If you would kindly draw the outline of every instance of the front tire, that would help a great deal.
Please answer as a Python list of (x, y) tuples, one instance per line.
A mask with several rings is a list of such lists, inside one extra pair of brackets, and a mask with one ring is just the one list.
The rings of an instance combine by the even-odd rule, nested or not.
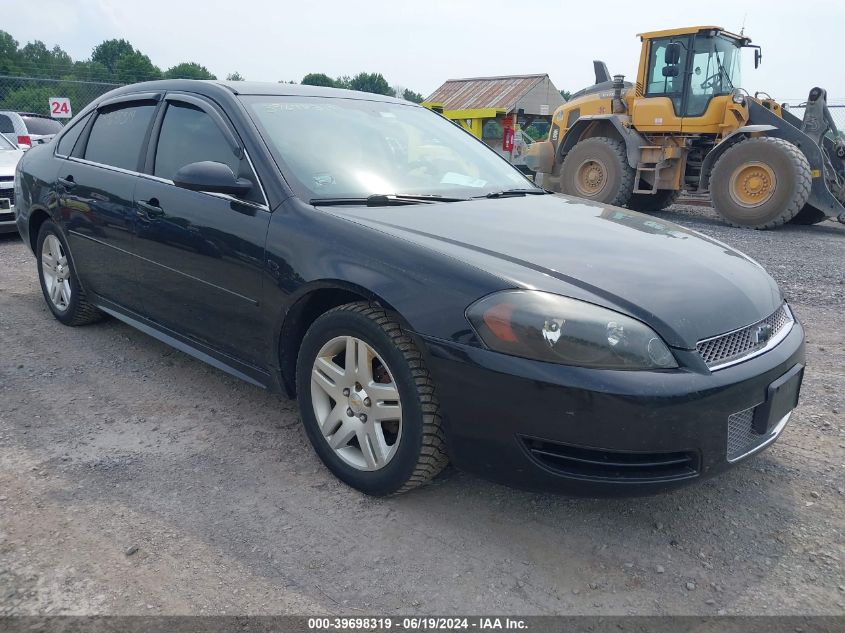
[(40, 227), (37, 241), (36, 254), (39, 279), (44, 299), (55, 318), (65, 325), (76, 326), (95, 322), (103, 318), (103, 313), (89, 303), (75, 271), (67, 242), (57, 226), (51, 220), (46, 220)]
[(812, 183), (810, 167), (807, 158), (796, 146), (783, 139), (771, 137), (759, 137), (741, 141), (729, 148), (717, 160), (713, 168), (710, 181), (710, 190), (713, 207), (729, 224), (740, 227), (760, 229), (774, 228), (788, 222), (800, 212), (809, 198)]
[(624, 207), (632, 196), (635, 171), (628, 163), (626, 149), (623, 142), (615, 139), (603, 137), (595, 137), (580, 141), (568, 152), (561, 166), (560, 185), (561, 192), (600, 203)]
[(318, 456), (334, 475), (349, 485), (367, 494), (378, 496), (400, 493), (429, 482), (448, 464), (443, 428), (433, 381), (413, 340), (380, 306), (365, 302), (356, 302), (333, 309), (316, 319), (304, 337), (297, 360), (297, 395), (304, 428)]

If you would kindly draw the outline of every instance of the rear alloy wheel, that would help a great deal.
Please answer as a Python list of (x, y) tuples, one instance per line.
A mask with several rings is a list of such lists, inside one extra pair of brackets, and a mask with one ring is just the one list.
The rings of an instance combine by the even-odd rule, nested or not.
[(804, 206), (809, 196), (812, 182), (809, 163), (803, 153), (794, 145), (782, 139), (770, 137), (758, 137), (739, 142), (726, 150), (716, 162), (712, 171), (710, 182), (711, 197), (715, 210), (730, 224), (741, 227), (764, 229), (780, 226), (795, 217)]
[(297, 361), (297, 395), (305, 430), (318, 456), (337, 477), (352, 487), (371, 495), (386, 495), (405, 491), (428, 482), (448, 464), (441, 419), (433, 381), (413, 340), (381, 307), (365, 302), (356, 302), (335, 308), (316, 319), (304, 337)]
[(87, 301), (85, 293), (78, 281), (66, 241), (53, 222), (47, 219), (40, 227), (36, 248), (39, 279), (45, 301), (56, 319), (66, 325), (81, 325), (94, 322), (103, 318), (104, 314)]
[(628, 165), (625, 145), (622, 141), (603, 137), (596, 137), (580, 141), (568, 152), (561, 166), (560, 190), (565, 193), (596, 202), (623, 207), (632, 195), (635, 170)]

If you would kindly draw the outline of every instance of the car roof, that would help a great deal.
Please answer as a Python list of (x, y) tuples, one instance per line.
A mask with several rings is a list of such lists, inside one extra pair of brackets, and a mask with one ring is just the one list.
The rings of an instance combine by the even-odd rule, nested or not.
[(389, 102), (407, 105), (415, 105), (410, 102), (385, 95), (342, 89), (296, 84), (264, 82), (172, 79), (173, 80), (159, 80), (128, 85), (116, 89), (104, 95), (110, 97), (124, 94), (154, 90), (171, 91), (188, 91), (212, 96), (216, 93), (225, 92), (236, 95), (281, 96), (300, 96), (355, 99), (362, 100)]

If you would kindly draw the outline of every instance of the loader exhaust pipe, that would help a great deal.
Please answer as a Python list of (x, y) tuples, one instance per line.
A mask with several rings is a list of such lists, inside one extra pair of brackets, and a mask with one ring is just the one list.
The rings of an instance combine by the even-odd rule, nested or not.
[(612, 86), (613, 90), (612, 107), (612, 112), (615, 114), (623, 114), (627, 112), (627, 106), (622, 97), (622, 93), (624, 86), (624, 75), (613, 75), (613, 81)]

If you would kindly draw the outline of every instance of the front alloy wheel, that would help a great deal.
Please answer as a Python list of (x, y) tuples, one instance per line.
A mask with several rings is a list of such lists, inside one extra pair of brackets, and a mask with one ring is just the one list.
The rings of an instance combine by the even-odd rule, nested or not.
[(304, 336), (297, 358), (297, 395), (304, 428), (317, 454), (334, 475), (352, 487), (371, 495), (386, 495), (405, 491), (427, 483), (447, 465), (444, 433), (434, 383), (416, 343), (391, 314), (372, 302), (355, 302), (329, 310), (314, 321)]
[(340, 459), (357, 470), (372, 471), (383, 468), (395, 455), (401, 439), (402, 423), (402, 410), (399, 392), (387, 365), (374, 349), (364, 341), (353, 336), (340, 336), (332, 339), (323, 346), (314, 360), (310, 384), (312, 405), (324, 439)]

